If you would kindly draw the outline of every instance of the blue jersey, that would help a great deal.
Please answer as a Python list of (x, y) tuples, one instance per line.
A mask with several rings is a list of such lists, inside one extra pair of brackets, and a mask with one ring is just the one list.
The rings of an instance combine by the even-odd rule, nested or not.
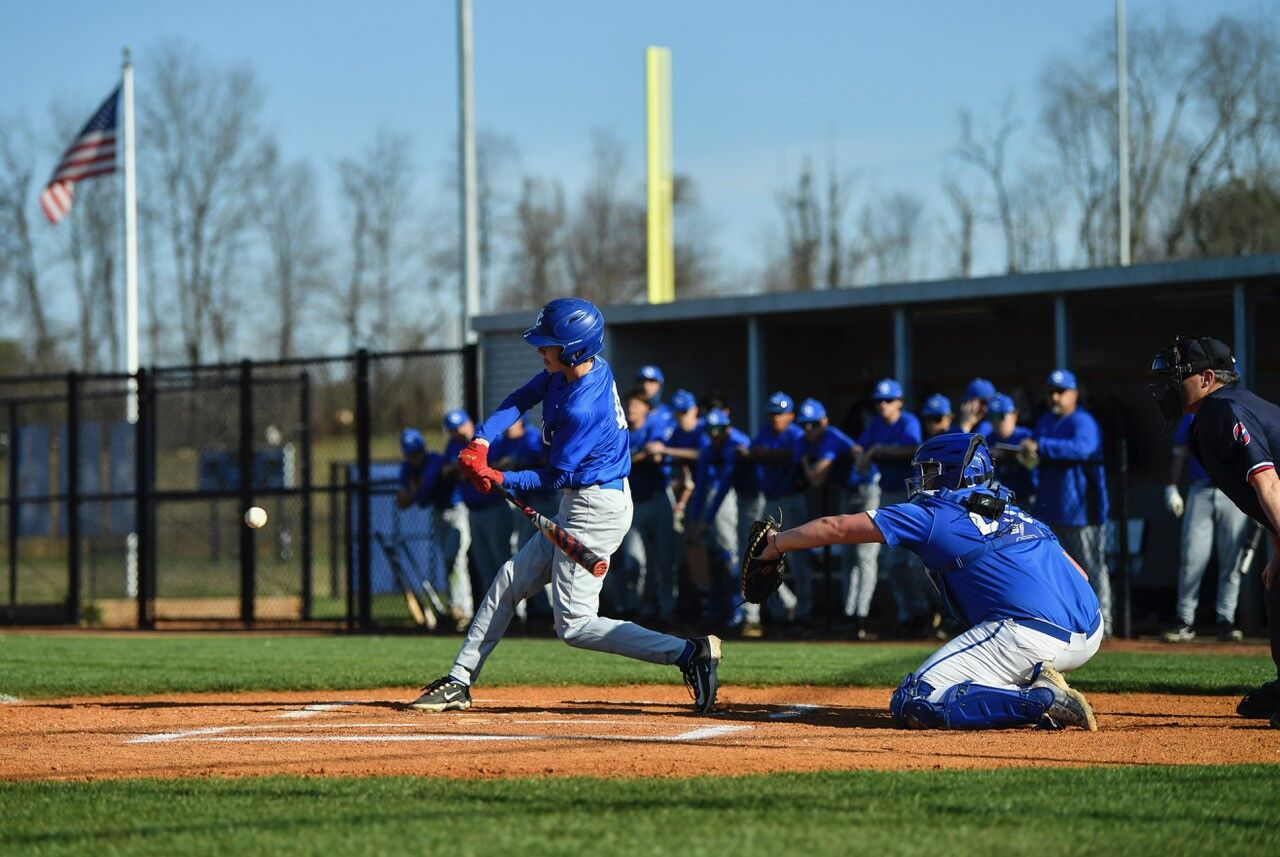
[[(1184, 414), (1177, 425), (1173, 438), (1173, 446), (1189, 446), (1190, 441), (1191, 427), (1194, 417), (1190, 414)], [(1188, 469), (1188, 478), (1191, 483), (1202, 482), (1206, 483), (1210, 482), (1209, 476), (1196, 457), (1192, 454), (1189, 458)]]
[(903, 546), (919, 556), (957, 617), (970, 625), (1006, 619), (1033, 619), (1049, 623), (1071, 633), (1092, 633), (1099, 621), (1099, 603), (1084, 574), (1078, 570), (1047, 526), (1010, 503), (996, 520), (969, 511), (960, 503), (973, 489), (918, 496), (913, 502), (887, 506), (869, 513), (889, 546)]
[(686, 430), (676, 426), (672, 427), (667, 434), (665, 445), (677, 449), (701, 450), (711, 442), (699, 424), (699, 426), (691, 430)]
[(782, 433), (775, 432), (771, 426), (767, 425), (758, 432), (752, 444), (753, 448), (763, 450), (784, 450), (790, 453), (790, 460), (784, 463), (765, 463), (758, 466), (758, 476), (761, 488), (767, 500), (775, 500), (797, 493), (797, 463), (800, 457), (804, 437), (803, 430), (794, 423), (790, 423)]
[(588, 373), (571, 384), (561, 373), (541, 372), (508, 396), (478, 430), (477, 436), (487, 440), (498, 437), (522, 414), (541, 402), (543, 418), (542, 440), (547, 449), (547, 467), (539, 470), (504, 471), (504, 484), (512, 490), (527, 491), (541, 487), (570, 488), (617, 483), (630, 473), (630, 464), (625, 417), (612, 372), (606, 361), (598, 355)]
[(833, 426), (828, 426), (820, 437), (813, 443), (804, 442), (805, 455), (815, 464), (821, 461), (830, 461), (830, 479), (842, 488), (851, 489), (868, 484), (875, 484), (879, 478), (879, 471), (876, 465), (872, 464), (868, 472), (864, 474), (859, 472), (854, 466), (853, 450), (854, 442), (849, 436)]
[[(670, 480), (671, 467), (668, 456), (662, 456), (658, 462), (650, 458), (632, 462), (630, 481), (633, 501), (637, 503), (648, 500), (666, 491)], [(654, 441), (661, 441), (665, 430), (661, 423), (655, 423), (648, 420), (638, 429), (628, 429), (628, 442), (629, 452), (633, 455), (642, 450), (647, 443)]]
[[(918, 418), (913, 414), (904, 410), (897, 421), (891, 425), (878, 415), (874, 416), (868, 426), (857, 440), (857, 444), (865, 450), (877, 445), (916, 448), (922, 441), (921, 427)], [(904, 490), (905, 482), (909, 475), (909, 459), (883, 459), (877, 462), (882, 476), (882, 483), (888, 490), (899, 491)]]
[[(1014, 458), (1004, 455), (993, 457), (997, 481), (1013, 492), (1017, 500), (1025, 504), (1036, 495), (1037, 471), (1025, 467)], [(1032, 437), (1031, 429), (1017, 425), (1007, 438), (1000, 438), (993, 432), (986, 435), (986, 440), (989, 447), (994, 449), (997, 444), (1016, 446), (1023, 440)]]
[(398, 480), (400, 488), (416, 488), (412, 500), (414, 505), (439, 509), (447, 508), (452, 505), (452, 482), (440, 478), (440, 472), (446, 461), (445, 457), (438, 453), (427, 453), (421, 466), (416, 466), (408, 461), (401, 462)]
[[(456, 504), (462, 502), (471, 508), (475, 503), (477, 507), (485, 505), (482, 501), (487, 499), (485, 495), (475, 489), (469, 481), (459, 475), (447, 478), (452, 487), (451, 503)], [(443, 453), (446, 464), (456, 464), (458, 455), (470, 442), (451, 437), (447, 442)]]
[(711, 523), (729, 490), (735, 487), (735, 475), (739, 470), (751, 468), (749, 463), (741, 459), (737, 451), (739, 447), (749, 447), (750, 439), (746, 434), (730, 426), (724, 436), (724, 440), (719, 444), (709, 441), (701, 448), (695, 470), (695, 488), (689, 503), (688, 515), (693, 519)]
[[(543, 468), (546, 463), (545, 451), (538, 433), (533, 431), (527, 431), (520, 438), (510, 439), (504, 434), (491, 444), (489, 454), (490, 466), (500, 470), (537, 470)], [(553, 489), (544, 486), (538, 489), (521, 492), (521, 496), (527, 501), (537, 498), (545, 498), (553, 494)]]
[(650, 412), (646, 418), (645, 425), (653, 429), (660, 440), (665, 436), (665, 431), (675, 427), (675, 415), (670, 406), (657, 399), (650, 402)]
[(1045, 414), (1036, 423), (1031, 436), (1038, 442), (1039, 465), (1036, 499), (1032, 512), (1036, 517), (1054, 525), (1073, 526), (1099, 525), (1105, 522), (1108, 512), (1108, 502), (1102, 458), (1102, 437), (1097, 422), (1083, 409), (1077, 408), (1072, 414), (1060, 417), (1052, 413)]

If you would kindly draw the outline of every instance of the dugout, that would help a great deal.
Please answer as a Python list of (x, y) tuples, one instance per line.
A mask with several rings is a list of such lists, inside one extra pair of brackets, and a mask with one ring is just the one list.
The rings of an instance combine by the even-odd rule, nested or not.
[[(1237, 349), (1245, 383), (1264, 397), (1280, 400), (1280, 351), (1265, 334), (1280, 327), (1280, 254), (885, 285), (606, 307), (606, 353), (624, 390), (641, 364), (657, 363), (667, 376), (664, 399), (683, 386), (701, 397), (714, 389), (729, 398), (735, 423), (755, 432), (769, 392), (781, 388), (798, 400), (810, 395), (824, 401), (835, 423), (853, 432), (861, 427), (873, 381), (890, 374), (902, 380), (910, 408), (934, 392), (945, 393), (957, 406), (969, 379), (982, 375), (1018, 401), (1029, 424), (1043, 407), (1043, 380), (1055, 366), (1071, 368), (1081, 380), (1083, 405), (1097, 417), (1107, 437), (1109, 472), (1118, 472), (1118, 438), (1128, 441), (1130, 516), (1145, 521), (1145, 535), (1133, 569), (1134, 619), (1139, 628), (1170, 619), (1178, 565), (1178, 522), (1164, 508), (1162, 496), (1171, 445), (1146, 389), (1146, 369), (1153, 354), (1179, 332), (1219, 336)], [(485, 414), (537, 369), (519, 335), (533, 316), (526, 311), (476, 318), (481, 347), (481, 400)], [(1239, 621), (1248, 629), (1262, 623), (1256, 576), (1243, 585)], [(1201, 612), (1211, 617), (1213, 600), (1212, 570), (1202, 589)], [(1119, 485), (1110, 485), (1114, 505)]]

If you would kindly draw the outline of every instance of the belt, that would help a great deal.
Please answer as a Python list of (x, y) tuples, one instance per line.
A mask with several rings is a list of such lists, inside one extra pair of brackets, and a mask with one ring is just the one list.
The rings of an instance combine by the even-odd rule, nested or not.
[(624, 490), (625, 486), (625, 478), (619, 478), (608, 482), (599, 484), (599, 488), (607, 490)]
[[(1071, 642), (1072, 632), (1048, 622), (1033, 618), (1014, 618), (1014, 622), (1023, 627), (1033, 629), (1066, 643)], [(1088, 629), (1080, 633), (1090, 636), (1096, 631), (1101, 623), (1101, 615), (1099, 611), (1095, 616)]]

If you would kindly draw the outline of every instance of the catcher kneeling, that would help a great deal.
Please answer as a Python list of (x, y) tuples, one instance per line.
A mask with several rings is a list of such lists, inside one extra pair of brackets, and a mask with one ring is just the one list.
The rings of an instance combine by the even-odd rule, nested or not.
[(994, 482), (994, 467), (982, 435), (954, 432), (932, 438), (916, 449), (907, 483), (909, 501), (865, 513), (824, 517), (780, 533), (771, 519), (759, 520), (751, 528), (742, 579), (745, 599), (759, 603), (782, 583), (786, 552), (832, 544), (882, 543), (917, 553), (953, 613), (970, 629), (947, 643), (904, 679), (891, 698), (890, 709), (898, 725), (916, 728), (982, 729), (1034, 724), (1051, 728), (1074, 726), (1096, 731), (1093, 709), (1082, 694), (1069, 687), (1061, 673), (1083, 666), (1097, 651), (1103, 636), (1099, 604), (1083, 570), (1062, 548), (1049, 527), (1015, 506), (1011, 492)]

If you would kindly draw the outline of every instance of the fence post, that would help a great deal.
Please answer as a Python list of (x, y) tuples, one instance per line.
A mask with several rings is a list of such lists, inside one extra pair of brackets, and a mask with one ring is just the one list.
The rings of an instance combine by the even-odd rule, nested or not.
[(302, 577), (301, 584), (302, 618), (309, 621), (312, 617), (313, 587), (313, 519), (311, 401), (311, 382), (310, 373), (304, 370), (300, 377), (300, 404), (301, 418), (299, 443), (301, 455), (300, 470), (302, 491), (301, 500), (301, 555)]
[(9, 566), (9, 613), (11, 621), (16, 615), (18, 568), (18, 540), (20, 525), (19, 478), (20, 452), (17, 403), (11, 402), (8, 409), (9, 437), (8, 462), (8, 534)]
[(371, 592), (371, 478), (370, 469), (371, 419), (369, 396), (369, 379), (370, 359), (368, 349), (360, 349), (356, 356), (356, 414), (358, 485), (358, 526), (356, 536), (358, 603), (359, 623), (362, 630), (372, 629)]
[(252, 363), (243, 359), (240, 367), (239, 390), (240, 427), (239, 448), (239, 473), (240, 513), (241, 519), (238, 523), (240, 555), (240, 619), (246, 625), (253, 625), (256, 575), (256, 546), (255, 531), (244, 522), (244, 517), (254, 504), (253, 484), (254, 470)]
[(1121, 577), (1122, 622), (1122, 638), (1132, 638), (1131, 627), (1131, 583), (1129, 534), (1128, 461), (1128, 446), (1126, 437), (1120, 436), (1118, 446), (1118, 458), (1119, 482), (1117, 496), (1119, 510), (1119, 527), (1117, 531), (1118, 560)]
[(472, 343), (464, 346), (461, 355), (463, 363), (464, 389), (464, 406), (469, 414), (479, 417), (482, 411), (480, 399), (480, 381), (479, 348), (478, 344)]
[(139, 368), (136, 375), (138, 419), (135, 425), (135, 516), (137, 572), (137, 622), (139, 629), (154, 629), (154, 616), (152, 608), (154, 578), (150, 558), (153, 549), (151, 519), (151, 473), (150, 437), (154, 415), (153, 388), (150, 376), (145, 369)]
[(80, 550), (81, 542), (79, 513), (80, 489), (80, 457), (79, 440), (80, 430), (79, 407), (79, 376), (74, 370), (67, 373), (66, 431), (67, 435), (65, 470), (67, 475), (67, 489), (65, 507), (67, 518), (68, 550), (68, 571), (67, 620), (69, 624), (79, 624), (81, 616), (80, 594), (82, 585), (82, 574)]

